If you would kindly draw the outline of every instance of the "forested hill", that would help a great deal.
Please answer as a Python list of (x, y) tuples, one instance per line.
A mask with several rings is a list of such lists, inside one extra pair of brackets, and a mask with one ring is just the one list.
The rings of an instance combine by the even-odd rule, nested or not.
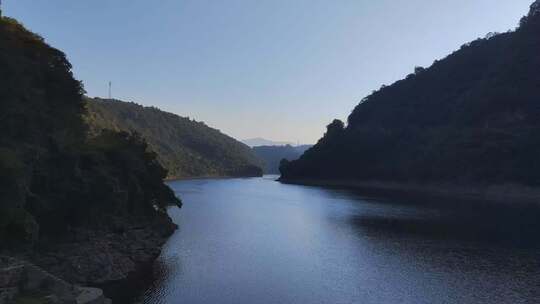
[(218, 130), (209, 127), (203, 123), (160, 110), (154, 107), (144, 107), (135, 103), (101, 99), (85, 99), (88, 111), (87, 120), (92, 129), (97, 130), (106, 129), (138, 132), (148, 142), (152, 150), (156, 152), (161, 163), (168, 171), (168, 178), (174, 178), (224, 176), (262, 176), (262, 163), (254, 154), (249, 147), (222, 133)]
[(162, 182), (166, 172), (159, 164), (142, 139), (126, 133), (107, 131), (87, 137), (87, 127), (83, 119), (84, 109), (82, 83), (73, 78), (70, 65), (64, 53), (47, 45), (41, 37), (27, 30), (14, 19), (0, 17), (0, 117), (0, 243), (0, 250), (16, 248), (12, 244), (30, 245), (44, 238), (58, 238), (83, 228), (99, 231), (108, 231), (114, 222), (117, 226), (134, 220), (139, 226), (157, 220), (170, 221), (164, 210), (169, 204), (180, 204), (173, 192)]
[(311, 147), (311, 145), (292, 146), (290, 145), (270, 145), (268, 146), (256, 146), (252, 148), (255, 153), (259, 158), (263, 160), (264, 164), (263, 170), (265, 174), (279, 174), (279, 167), (281, 160), (285, 159), (289, 161), (295, 160), (299, 158), (303, 153)]
[(499, 34), (492, 34), (464, 45), (457, 51), (427, 68), (417, 68), (414, 73), (388, 87), (383, 87), (360, 102), (349, 117), (347, 125), (337, 120), (330, 124), (324, 137), (298, 160), (290, 163), (284, 162), (281, 169), (283, 180), (306, 179), (331, 179), (469, 183), (491, 184), (514, 183), (540, 186), (540, 59), (540, 1), (536, 1), (515, 31)]

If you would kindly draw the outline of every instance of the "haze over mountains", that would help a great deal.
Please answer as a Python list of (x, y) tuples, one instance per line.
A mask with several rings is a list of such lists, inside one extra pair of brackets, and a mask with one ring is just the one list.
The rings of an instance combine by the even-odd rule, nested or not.
[(294, 143), (288, 142), (274, 141), (262, 138), (253, 138), (251, 139), (242, 140), (243, 143), (251, 147), (256, 156), (262, 161), (262, 166), (264, 174), (279, 174), (279, 167), (281, 160), (285, 159), (289, 161), (296, 160), (308, 149), (313, 145), (295, 145)]
[(284, 159), (291, 161), (298, 159), (305, 151), (312, 147), (312, 145), (302, 145), (298, 146), (284, 145), (272, 145), (270, 146), (257, 146), (252, 148), (255, 153), (263, 162), (263, 172), (266, 174), (279, 174), (279, 170), (280, 162)]
[(295, 145), (295, 144), (291, 142), (281, 141), (274, 141), (262, 138), (249, 138), (251, 139), (246, 139), (242, 140), (243, 143), (251, 147), (264, 146), (280, 146), (291, 145)]
[(417, 68), (414, 73), (390, 86), (384, 86), (362, 100), (351, 113), (346, 124), (338, 120), (330, 124), (324, 137), (298, 160), (283, 165), (281, 169), (284, 180), (375, 180), (405, 182), (471, 184), (489, 185), (511, 183), (533, 186), (540, 185), (540, 92), (540, 1), (536, 1), (531, 7), (530, 13), (522, 19), (519, 28), (512, 32), (490, 35), (463, 45), (461, 49), (441, 60), (436, 60), (430, 68)]

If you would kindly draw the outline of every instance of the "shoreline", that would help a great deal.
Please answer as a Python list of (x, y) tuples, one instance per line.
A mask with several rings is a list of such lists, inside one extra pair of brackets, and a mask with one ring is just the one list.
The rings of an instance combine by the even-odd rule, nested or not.
[(207, 175), (209, 176), (204, 176), (184, 177), (168, 177), (163, 180), (166, 182), (178, 181), (193, 180), (203, 180), (222, 179), (234, 179), (255, 178), (259, 178), (264, 176), (265, 175), (255, 176), (222, 176), (218, 175), (212, 176), (214, 175)]
[(536, 205), (540, 206), (540, 188), (516, 184), (478, 185), (473, 185), (465, 186), (448, 183), (429, 184), (396, 182), (374, 181), (344, 180), (310, 179), (287, 179), (279, 178), (278, 181), (284, 184), (340, 188), (363, 191), (368, 194), (387, 195), (395, 195), (402, 194), (444, 199), (455, 199), (491, 203), (506, 204), (510, 205), (515, 203), (524, 204)]
[(48, 239), (27, 250), (8, 252), (3, 252), (8, 256), (12, 256), (36, 265), (56, 277), (77, 286), (87, 286), (101, 289), (106, 297), (114, 301), (121, 300), (117, 303), (127, 303), (122, 301), (123, 296), (116, 294), (116, 286), (121, 286), (153, 264), (161, 253), (163, 247), (178, 227), (169, 216), (162, 215), (152, 218), (116, 218), (111, 221), (111, 226), (104, 229), (97, 229), (92, 227), (75, 229), (61, 239)]

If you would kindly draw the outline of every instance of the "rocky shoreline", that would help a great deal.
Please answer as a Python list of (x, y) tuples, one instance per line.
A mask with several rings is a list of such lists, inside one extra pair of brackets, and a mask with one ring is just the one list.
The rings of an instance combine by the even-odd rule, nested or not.
[(177, 227), (168, 217), (164, 216), (153, 220), (145, 219), (132, 219), (128, 221), (115, 222), (115, 229), (108, 231), (98, 231), (86, 229), (75, 230), (70, 239), (40, 249), (28, 257), (29, 260), (53, 274), (67, 281), (78, 284), (97, 285), (125, 279), (132, 273), (136, 272), (139, 266), (151, 262), (158, 257), (164, 244)]
[(111, 300), (106, 297), (101, 289), (89, 287), (84, 287), (69, 283), (28, 262), (9, 257), (4, 257), (0, 256), (0, 304), (21, 303), (73, 304), (112, 304)]
[[(178, 226), (165, 214), (152, 218), (135, 218), (125, 219), (115, 218), (107, 228), (96, 229), (86, 228), (74, 229), (60, 239), (52, 240), (43, 240), (32, 249), (24, 252), (17, 252), (5, 253), (18, 259), (26, 261), (44, 270), (60, 280), (79, 286), (101, 287), (111, 283), (127, 280), (130, 276), (151, 263), (159, 256), (162, 247)], [(106, 292), (105, 296), (110, 297)]]

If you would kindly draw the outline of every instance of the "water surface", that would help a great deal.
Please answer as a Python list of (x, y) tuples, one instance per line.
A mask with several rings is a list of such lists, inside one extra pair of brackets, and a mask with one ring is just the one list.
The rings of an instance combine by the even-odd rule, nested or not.
[(180, 228), (171, 238), (153, 267), (153, 280), (140, 297), (141, 302), (151, 304), (216, 304), (369, 303), (538, 303), (540, 299), (540, 251), (538, 245), (538, 211), (534, 208), (504, 208), (459, 202), (406, 198), (371, 198), (352, 191), (281, 184), (268, 177), (247, 179), (172, 181), (169, 186), (183, 199), (184, 208), (170, 210), (171, 215)]

